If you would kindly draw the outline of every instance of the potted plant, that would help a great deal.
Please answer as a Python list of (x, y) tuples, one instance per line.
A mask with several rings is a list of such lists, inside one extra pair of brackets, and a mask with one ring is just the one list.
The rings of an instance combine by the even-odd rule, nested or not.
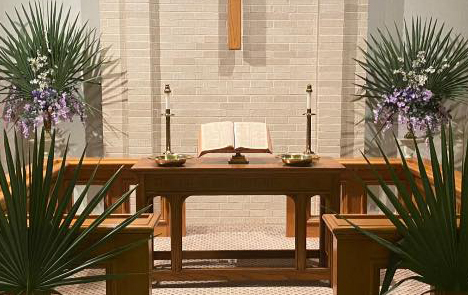
[(27, 7), (22, 5), (20, 10), (16, 10), (15, 18), (7, 14), (11, 29), (4, 24), (0, 24), (3, 31), (0, 35), (0, 80), (4, 86), (0, 88), (0, 93), (7, 96), (1, 101), (4, 105), (3, 118), (6, 122), (11, 123), (28, 139), (35, 128), (45, 127), (46, 135), (50, 135), (53, 128), (59, 123), (65, 121), (72, 121), (76, 115), (83, 123), (86, 115), (91, 109), (81, 95), (83, 83), (97, 83), (100, 77), (99, 71), (102, 61), (99, 40), (94, 30), (88, 30), (86, 25), (80, 25), (78, 15), (73, 20), (70, 10), (66, 11), (61, 3), (59, 7), (55, 1), (50, 1), (45, 9), (37, 2), (30, 3)]
[(405, 22), (403, 33), (395, 26), (395, 36), (387, 28), (385, 32), (378, 30), (377, 36), (370, 35), (371, 41), (367, 43), (367, 50), (361, 49), (364, 56), (364, 61), (356, 60), (366, 73), (365, 77), (358, 75), (364, 81), (359, 85), (364, 94), (358, 95), (358, 99), (366, 99), (373, 110), (373, 120), (382, 126), (380, 130), (389, 130), (397, 120), (398, 124), (406, 125), (407, 133), (400, 141), (404, 147), (405, 157), (412, 157), (415, 150), (413, 138), (417, 138), (416, 143), (423, 141), (430, 134), (436, 134), (439, 130), (441, 125), (447, 123), (451, 118), (450, 113), (451, 109), (447, 108), (446, 101), (466, 101), (465, 95), (468, 89), (468, 41), (461, 36), (453, 33), (453, 29), (445, 30), (445, 26), (431, 19), (423, 22), (420, 18), (414, 19), (409, 27)]
[(97, 227), (124, 202), (128, 199), (133, 190), (126, 193), (114, 204), (108, 208), (84, 231), (79, 228), (105, 196), (118, 176), (119, 171), (111, 178), (86, 206), (82, 213), (76, 214), (84, 200), (93, 181), (93, 176), (88, 182), (83, 191), (77, 198), (70, 210), (66, 211), (73, 198), (73, 192), (82, 164), (84, 152), (74, 173), (75, 176), (66, 187), (62, 182), (65, 170), (68, 146), (65, 150), (63, 160), (55, 181), (53, 179), (55, 131), (51, 136), (52, 145), (46, 160), (44, 156), (45, 135), (43, 130), (39, 141), (36, 134), (33, 149), (33, 155), (29, 165), (25, 164), (25, 152), (16, 137), (13, 153), (6, 135), (4, 141), (4, 150), (6, 157), (6, 170), (0, 162), (0, 188), (5, 200), (6, 211), (0, 205), (0, 294), (61, 294), (56, 291), (58, 286), (81, 284), (118, 278), (119, 276), (102, 275), (90, 276), (75, 276), (82, 270), (96, 266), (122, 253), (147, 241), (145, 240), (124, 246), (99, 255), (94, 254), (97, 248), (120, 232), (129, 224), (136, 219), (148, 208), (142, 209), (119, 225), (106, 235), (88, 244), (83, 244), (87, 237), (96, 233)]
[[(465, 158), (463, 170), (461, 174), (461, 204), (458, 212), (455, 172), (454, 141), (451, 125), (446, 139), (445, 129), (442, 125), (441, 139), (442, 143), (440, 150), (436, 150), (432, 135), (428, 138), (431, 157), (431, 172), (433, 176), (433, 184), (431, 184), (425, 164), (418, 147), (415, 148), (420, 175), (423, 188), (419, 188), (403, 156), (403, 152), (399, 143), (395, 138), (398, 149), (402, 157), (403, 170), (405, 177), (404, 181), (409, 184), (409, 188), (399, 178), (389, 162), (381, 147), (379, 147), (387, 164), (388, 170), (398, 190), (398, 194), (394, 193), (373, 168), (372, 169), (379, 180), (380, 185), (396, 211), (386, 206), (372, 190), (366, 187), (368, 196), (372, 199), (394, 225), (402, 239), (396, 243), (385, 240), (374, 234), (356, 227), (361, 232), (390, 250), (392, 254), (383, 283), (381, 294), (387, 294), (406, 281), (411, 280), (419, 281), (433, 286), (433, 293), (440, 295), (455, 295), (468, 294), (468, 148)], [(397, 268), (405, 268), (416, 274), (390, 286)], [(441, 162), (439, 162), (437, 155), (440, 155)]]

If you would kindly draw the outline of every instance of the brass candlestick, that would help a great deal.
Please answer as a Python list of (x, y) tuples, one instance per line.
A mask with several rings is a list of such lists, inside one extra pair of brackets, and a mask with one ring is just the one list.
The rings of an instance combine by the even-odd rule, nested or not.
[(166, 111), (161, 115), (166, 117), (166, 151), (161, 155), (159, 155), (149, 158), (155, 160), (158, 166), (165, 167), (178, 167), (183, 166), (186, 162), (191, 156), (181, 154), (173, 153), (171, 149), (171, 118), (175, 114), (171, 114), (170, 103), (170, 98), (171, 90), (169, 85), (166, 85), (164, 91), (166, 98)]
[[(171, 114), (171, 110), (168, 108), (167, 107), (164, 114), (161, 114), (166, 117), (166, 150), (165, 154), (169, 155), (172, 154), (171, 147), (171, 116), (173, 116), (173, 114)], [(171, 94), (171, 92), (170, 85), (165, 85), (164, 93), (167, 95)]]
[[(312, 112), (311, 108), (308, 108), (305, 114), (303, 115), (305, 115), (307, 119), (306, 132), (306, 149), (304, 153), (305, 154), (316, 154), (312, 151), (311, 147), (311, 143), (312, 123), (312, 116), (316, 115), (313, 113)], [(306, 92), (310, 95), (311, 95), (313, 91), (312, 89), (312, 85), (308, 84)]]
[(171, 147), (171, 116), (174, 116), (174, 114), (171, 114), (171, 110), (170, 109), (166, 109), (165, 113), (162, 115), (166, 117), (166, 149), (165, 154), (172, 154)]

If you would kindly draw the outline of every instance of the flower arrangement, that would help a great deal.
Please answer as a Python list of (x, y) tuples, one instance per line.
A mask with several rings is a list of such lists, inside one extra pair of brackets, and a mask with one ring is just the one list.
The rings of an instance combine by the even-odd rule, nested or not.
[(426, 136), (438, 132), (441, 125), (451, 120), (450, 110), (446, 106), (446, 100), (462, 100), (468, 89), (468, 41), (458, 35), (454, 35), (451, 30), (446, 32), (443, 25), (439, 26), (436, 21), (431, 20), (423, 22), (419, 18), (412, 21), (411, 29), (405, 24), (403, 36), (396, 27), (396, 38), (387, 30), (384, 34), (380, 29), (377, 37), (371, 36), (372, 43), (368, 43), (368, 51), (363, 51), (366, 61), (357, 61), (366, 73), (366, 77), (359, 76), (364, 82), (360, 87), (364, 90), (364, 94), (359, 95), (359, 98), (366, 98), (373, 109), (373, 122), (381, 124), (383, 130), (391, 129), (395, 121), (408, 127), (407, 138), (418, 134)]
[(48, 60), (47, 56), (42, 56), (37, 51), (37, 57), (28, 59), (32, 70), (36, 77), (30, 83), (38, 88), (31, 92), (31, 96), (25, 98), (20, 96), (16, 97), (14, 86), (9, 98), (5, 104), (3, 119), (7, 122), (14, 123), (21, 132), (25, 138), (29, 137), (31, 131), (43, 125), (49, 133), (53, 126), (57, 124), (61, 121), (72, 121), (74, 116), (78, 115), (83, 123), (85, 119), (85, 105), (83, 101), (76, 97), (73, 93), (79, 92), (77, 90), (70, 92), (59, 92), (50, 85), (54, 82), (52, 76), (54, 69), (47, 68)]
[(428, 80), (428, 76), (435, 73), (440, 74), (450, 65), (445, 61), (438, 70), (431, 66), (424, 68), (426, 62), (426, 52), (420, 51), (417, 56), (417, 59), (411, 62), (412, 67), (410, 72), (405, 71), (403, 58), (397, 59), (400, 63), (400, 68), (394, 71), (395, 75), (401, 76), (402, 80), (408, 84), (405, 88), (395, 88), (393, 93), (387, 94), (383, 96), (383, 100), (377, 104), (377, 108), (374, 111), (374, 122), (383, 124), (384, 129), (390, 129), (394, 122), (394, 116), (398, 114), (398, 123), (407, 125), (409, 130), (413, 132), (418, 131), (425, 134), (435, 133), (441, 125), (448, 122), (451, 117), (448, 111), (443, 105), (441, 99), (433, 94), (426, 86)]
[(70, 10), (65, 15), (63, 5), (58, 8), (56, 3), (49, 3), (44, 11), (40, 3), (29, 4), (29, 9), (22, 5), (23, 16), (18, 13), (16, 22), (8, 15), (9, 21), (14, 33), (10, 32), (4, 24), (0, 24), (7, 37), (0, 37), (0, 80), (5, 81), (7, 85), (0, 89), (6, 96), (4, 103), (3, 119), (8, 123), (14, 124), (24, 137), (28, 138), (33, 130), (44, 126), (45, 130), (50, 133), (57, 124), (64, 121), (71, 121), (77, 115), (84, 124), (88, 107), (80, 92), (82, 84), (95, 82), (100, 78), (98, 70), (101, 64), (99, 40), (96, 36), (94, 30), (88, 31), (85, 26), (77, 27), (78, 17), (70, 24)]

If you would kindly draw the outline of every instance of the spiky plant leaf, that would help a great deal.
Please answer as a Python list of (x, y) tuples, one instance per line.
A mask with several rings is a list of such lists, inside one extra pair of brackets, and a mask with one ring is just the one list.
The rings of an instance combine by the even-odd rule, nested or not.
[(0, 187), (5, 200), (5, 211), (0, 205), (0, 293), (32, 295), (43, 292), (57, 294), (55, 288), (65, 285), (90, 283), (97, 281), (119, 278), (126, 274), (89, 276), (75, 276), (82, 270), (96, 266), (134, 247), (147, 243), (146, 239), (129, 244), (99, 255), (94, 254), (96, 249), (121, 231), (149, 208), (144, 208), (128, 218), (104, 236), (89, 245), (84, 244), (89, 237), (94, 234), (98, 226), (124, 202), (128, 199), (133, 190), (126, 193), (114, 204), (109, 207), (89, 226), (84, 230), (80, 229), (83, 223), (107, 194), (120, 171), (116, 172), (94, 197), (81, 214), (77, 215), (78, 209), (93, 182), (94, 174), (89, 180), (83, 192), (77, 199), (71, 210), (66, 212), (67, 205), (73, 200), (73, 190), (80, 172), (85, 153), (81, 157), (73, 176), (68, 185), (63, 187), (63, 178), (66, 167), (68, 144), (65, 149), (63, 160), (55, 180), (53, 178), (55, 133), (52, 134), (52, 142), (47, 159), (44, 155), (45, 139), (44, 129), (39, 138), (36, 132), (29, 165), (25, 164), (26, 152), (16, 136), (13, 150), (5, 131), (4, 144), (4, 152), (6, 156), (6, 170), (0, 162)]
[(100, 69), (104, 61), (102, 56), (99, 37), (94, 29), (89, 30), (86, 23), (81, 26), (79, 16), (72, 16), (71, 9), (65, 9), (63, 3), (58, 5), (56, 1), (49, 1), (45, 8), (37, 1), (33, 1), (16, 9), (14, 14), (7, 13), (7, 23), (0, 23), (0, 81), (3, 81), (0, 93), (7, 95), (3, 102), (16, 99), (32, 99), (31, 95), (32, 91), (37, 90), (37, 85), (30, 82), (38, 76), (32, 69), (29, 59), (41, 56), (47, 57), (47, 68), (53, 70), (49, 87), (53, 88), (59, 93), (69, 93), (79, 96), (80, 87), (84, 83), (98, 83), (101, 77)]
[(366, 92), (357, 99), (367, 98), (371, 100), (380, 100), (382, 96), (393, 92), (395, 88), (404, 88), (408, 84), (403, 80), (401, 75), (394, 72), (401, 68), (409, 73), (412, 69), (411, 62), (417, 59), (418, 52), (426, 52), (426, 64), (422, 67), (427, 69), (431, 66), (436, 70), (434, 74), (429, 75), (426, 88), (430, 90), (439, 98), (454, 100), (467, 100), (464, 96), (468, 89), (468, 40), (450, 30), (446, 30), (444, 24), (440, 25), (437, 20), (429, 19), (424, 21), (420, 18), (414, 18), (409, 26), (405, 21), (403, 32), (395, 24), (395, 33), (391, 33), (389, 29), (383, 31), (379, 29), (376, 35), (371, 35), (370, 41), (366, 42), (367, 49), (360, 48), (364, 56), (364, 61), (356, 60), (366, 73), (366, 77), (360, 76), (363, 82), (359, 86)]
[[(396, 264), (401, 259), (401, 267), (407, 268), (416, 274), (412, 279), (434, 286), (438, 290), (449, 292), (468, 292), (468, 149), (463, 165), (461, 176), (462, 188), (460, 196), (461, 200), (459, 211), (457, 211), (457, 195), (455, 181), (454, 141), (452, 127), (448, 129), (449, 138), (445, 137), (446, 129), (442, 128), (441, 148), (437, 151), (432, 137), (429, 138), (429, 147), (431, 159), (431, 166), (430, 170), (433, 176), (432, 184), (424, 161), (416, 143), (417, 162), (422, 184), (422, 189), (418, 186), (401, 149), (399, 142), (395, 139), (403, 164), (404, 181), (408, 184), (409, 188), (399, 178), (395, 170), (391, 166), (387, 157), (381, 150), (390, 174), (398, 190), (398, 194), (393, 193), (369, 162), (386, 196), (395, 207), (396, 215), (366, 186), (369, 197), (374, 201), (395, 226), (402, 239), (397, 244), (387, 241), (353, 224), (357, 230), (389, 249), (395, 256), (390, 264), (382, 294), (386, 294), (391, 289), (389, 283), (392, 279)], [(440, 163), (438, 157), (442, 158)]]

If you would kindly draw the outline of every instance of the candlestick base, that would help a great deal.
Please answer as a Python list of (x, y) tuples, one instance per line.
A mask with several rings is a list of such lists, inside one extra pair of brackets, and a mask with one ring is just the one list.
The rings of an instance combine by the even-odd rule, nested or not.
[(249, 162), (246, 158), (245, 156), (240, 153), (236, 153), (236, 154), (232, 156), (230, 160), (227, 162), (230, 164), (249, 164)]

